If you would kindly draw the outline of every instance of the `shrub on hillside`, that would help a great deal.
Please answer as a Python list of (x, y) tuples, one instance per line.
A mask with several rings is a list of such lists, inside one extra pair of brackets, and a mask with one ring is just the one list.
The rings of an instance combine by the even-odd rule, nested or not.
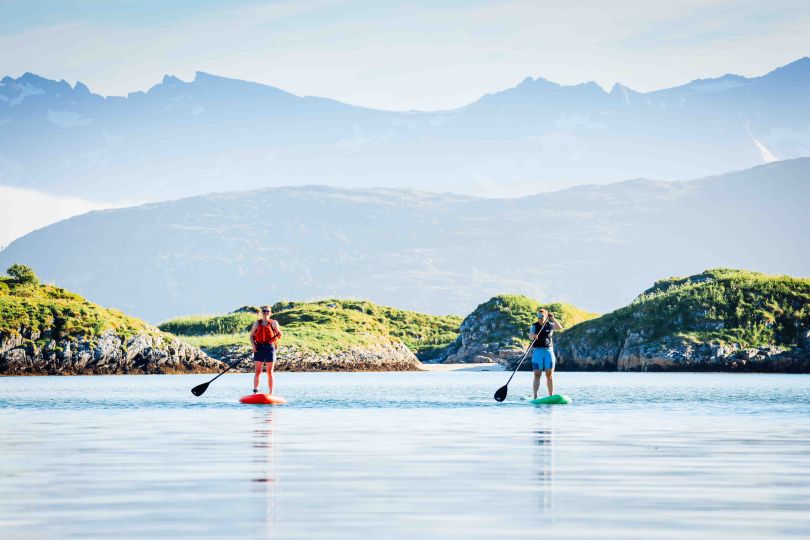
[(12, 264), (7, 270), (7, 274), (17, 283), (23, 285), (39, 285), (39, 279), (33, 270), (33, 269), (26, 265), (20, 264)]

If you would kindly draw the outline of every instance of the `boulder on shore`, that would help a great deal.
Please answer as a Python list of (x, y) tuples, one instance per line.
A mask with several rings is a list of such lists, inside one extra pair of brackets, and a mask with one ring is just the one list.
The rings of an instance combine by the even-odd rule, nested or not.
[(106, 331), (94, 340), (84, 338), (37, 341), (26, 340), (20, 336), (0, 336), (0, 375), (67, 375), (200, 373), (215, 372), (225, 368), (221, 362), (208, 356), (198, 349), (179, 340), (144, 334), (139, 334), (125, 338), (112, 331)]

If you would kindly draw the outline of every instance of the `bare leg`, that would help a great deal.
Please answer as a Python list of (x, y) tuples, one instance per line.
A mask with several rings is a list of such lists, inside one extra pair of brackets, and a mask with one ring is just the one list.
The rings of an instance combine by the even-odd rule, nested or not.
[(553, 395), (553, 369), (552, 369), (545, 371), (548, 391), (549, 396)]
[(539, 389), (542, 371), (538, 370), (534, 370), (533, 373), (534, 377), (533, 382), (533, 399), (537, 399), (537, 395)]
[(255, 373), (254, 376), (254, 381), (253, 386), (254, 390), (257, 390), (259, 385), (260, 377), (262, 370), (262, 362), (254, 362)]
[(273, 395), (274, 377), (274, 362), (266, 362), (267, 368), (268, 382), (269, 394)]

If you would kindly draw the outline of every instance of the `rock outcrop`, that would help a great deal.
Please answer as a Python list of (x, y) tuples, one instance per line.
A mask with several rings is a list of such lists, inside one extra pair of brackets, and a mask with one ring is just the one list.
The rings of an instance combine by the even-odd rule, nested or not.
[(200, 373), (217, 371), (224, 367), (220, 361), (209, 357), (198, 349), (179, 340), (157, 335), (139, 334), (129, 337), (120, 336), (113, 331), (105, 331), (92, 341), (83, 338), (50, 340), (49, 331), (39, 333), (24, 330), (18, 334), (0, 337), (0, 375), (69, 375), (114, 374)]
[[(509, 366), (521, 358), (528, 344), (528, 335), (531, 323), (535, 321), (538, 302), (525, 296), (499, 295), (480, 305), (462, 321), (458, 338), (446, 350), (442, 359), (443, 363), (480, 363), (497, 362)], [(570, 305), (557, 303), (541, 305), (554, 313), (563, 325), (567, 326), (596, 316)]]
[(180, 340), (122, 312), (97, 305), (76, 294), (54, 285), (42, 284), (31, 267), (15, 263), (7, 269), (8, 276), (0, 276), (0, 375), (60, 375), (178, 373), (209, 372), (219, 370), (222, 364)]
[(649, 341), (639, 333), (628, 331), (624, 341), (598, 345), (564, 336), (558, 342), (556, 349), (559, 370), (578, 371), (610, 370), (627, 371), (716, 371), (810, 373), (810, 330), (800, 345), (788, 347), (768, 346), (743, 348), (739, 344), (723, 345), (694, 342), (673, 337)]
[[(327, 354), (319, 354), (311, 352), (304, 353), (283, 345), (279, 349), (275, 369), (277, 371), (300, 371), (304, 372), (323, 371), (418, 371), (421, 367), (421, 363), (407, 346), (400, 342), (393, 341), (389, 343), (348, 348), (349, 350)], [(252, 354), (249, 348), (232, 346), (210, 351), (211, 354), (227, 363), (232, 363), (241, 358), (245, 360), (236, 367), (236, 371), (253, 372)]]
[(512, 358), (520, 349), (520, 340), (527, 332), (529, 323), (520, 320), (519, 313), (513, 313), (512, 307), (503, 297), (496, 297), (480, 305), (469, 315), (464, 319), (460, 327), (459, 335), (455, 342), (449, 346), (443, 358), (443, 363), (485, 363)]
[(810, 373), (810, 279), (774, 276), (732, 269), (714, 269), (692, 276), (660, 280), (636, 298), (631, 304), (601, 317), (576, 326), (557, 339), (558, 368), (570, 370), (671, 371), (738, 371)]

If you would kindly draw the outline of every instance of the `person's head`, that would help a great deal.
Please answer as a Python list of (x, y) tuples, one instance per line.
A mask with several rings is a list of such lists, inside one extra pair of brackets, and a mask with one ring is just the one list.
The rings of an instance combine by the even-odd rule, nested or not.
[(539, 321), (544, 321), (548, 316), (548, 310), (544, 308), (538, 308), (537, 313), (538, 322)]
[(260, 317), (266, 320), (269, 319), (272, 313), (272, 310), (270, 306), (265, 305), (260, 307), (259, 312)]

